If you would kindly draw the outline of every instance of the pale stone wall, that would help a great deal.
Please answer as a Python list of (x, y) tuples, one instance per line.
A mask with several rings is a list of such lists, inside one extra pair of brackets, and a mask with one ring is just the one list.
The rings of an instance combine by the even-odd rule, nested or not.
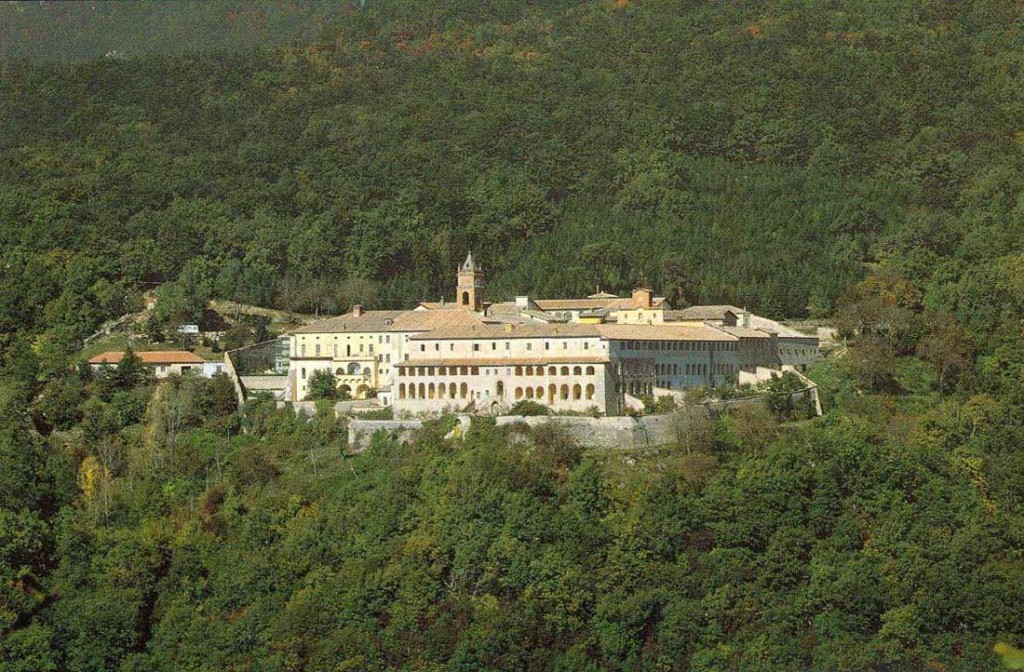
[(653, 360), (655, 371), (653, 377), (655, 382), (654, 386), (669, 389), (688, 389), (696, 387), (715, 387), (723, 385), (736, 378), (741, 366), (741, 353), (738, 342), (717, 343), (704, 341), (678, 341), (675, 349), (657, 349), (633, 350), (627, 348), (627, 341), (613, 341), (611, 355), (613, 359), (623, 359), (645, 357)]
[[(600, 413), (614, 412), (616, 407), (606, 392), (607, 378), (604, 364), (553, 365), (533, 366), (426, 367), (435, 375), (399, 375), (397, 387), (392, 388), (395, 413), (415, 415), (471, 410), (481, 414), (496, 415), (506, 412), (519, 400), (525, 399), (546, 405), (557, 411), (584, 412), (595, 410)], [(543, 370), (542, 374), (527, 375), (527, 371)], [(415, 397), (411, 392), (415, 385)]]
[[(629, 449), (678, 444), (693, 415), (684, 409), (673, 413), (637, 417), (621, 416), (600, 417), (576, 416), (499, 416), (495, 418), (496, 426), (507, 426), (519, 423), (532, 427), (548, 424), (555, 425), (565, 430), (584, 447)], [(387, 432), (393, 438), (401, 442), (410, 440), (414, 432), (423, 426), (423, 421), (419, 419), (381, 421), (353, 418), (349, 423), (349, 449), (353, 452), (360, 452), (369, 446), (374, 434), (379, 431)], [(709, 402), (691, 407), (715, 414), (739, 407), (764, 404), (763, 398), (757, 396), (744, 398)], [(811, 394), (819, 416), (821, 411), (816, 388), (808, 379), (809, 388), (792, 394), (795, 403), (801, 402), (805, 393)], [(460, 433), (468, 430), (472, 418), (467, 415), (459, 415)]]
[(233, 358), (233, 353), (229, 351), (224, 354), (225, 371), (232, 382), (236, 397), (237, 407), (240, 412), (243, 410), (245, 402), (245, 391), (240, 378), (235, 368)]
[(321, 369), (330, 371), (336, 377), (339, 387), (347, 386), (353, 397), (361, 397), (388, 383), (392, 376), (392, 363), (399, 361), (394, 352), (396, 341), (402, 341), (402, 335), (382, 332), (353, 332), (349, 333), (307, 333), (293, 334), (290, 339), (290, 368), (296, 372), (295, 383), (291, 396), (292, 401), (303, 400), (307, 392), (308, 380), (313, 371)]
[(504, 416), (496, 418), (496, 425), (501, 426), (523, 423), (531, 427), (548, 424), (555, 425), (565, 430), (585, 447), (608, 448), (643, 448), (676, 443), (679, 439), (679, 433), (685, 429), (686, 418), (681, 413), (633, 418), (625, 416), (593, 418), (589, 417), (559, 416)]
[(348, 433), (349, 452), (358, 453), (369, 447), (374, 435), (379, 432), (383, 432), (387, 437), (402, 443), (410, 441), (415, 432), (422, 428), (423, 421), (419, 420), (362, 420), (354, 419), (349, 422)]
[(801, 371), (807, 371), (819, 358), (819, 340), (814, 337), (802, 338), (779, 336), (777, 346), (780, 360), (783, 366), (792, 366)]
[(616, 313), (616, 322), (619, 324), (630, 324), (634, 325), (653, 324), (664, 324), (664, 309), (660, 308), (650, 308), (637, 307), (630, 309), (619, 309)]

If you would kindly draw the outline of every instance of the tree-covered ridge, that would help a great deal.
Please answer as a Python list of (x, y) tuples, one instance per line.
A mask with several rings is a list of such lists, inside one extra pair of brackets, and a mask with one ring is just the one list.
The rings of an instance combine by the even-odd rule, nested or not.
[(0, 441), (4, 466), (17, 457), (23, 471), (6, 473), (2, 514), (25, 519), (4, 529), (0, 568), (15, 600), (4, 602), (0, 658), (6, 669), (119, 670), (499, 670), (995, 669), (994, 642), (1020, 637), (1019, 604), (1022, 487), (1019, 451), (1011, 451), (1024, 427), (1010, 408), (991, 399), (974, 401), (957, 414), (941, 404), (914, 419), (892, 414), (891, 399), (825, 383), (842, 410), (808, 426), (781, 426), (764, 409), (737, 411), (709, 425), (693, 425), (686, 442), (650, 453), (587, 453), (552, 427), (499, 429), (479, 419), (464, 439), (442, 439), (450, 425), (430, 424), (407, 447), (380, 439), (363, 455), (343, 457), (345, 427), (326, 414), (313, 420), (261, 405), (250, 406), (240, 435), (227, 380), (174, 380), (159, 387), (141, 414), (122, 416), (117, 395), (145, 389), (148, 382), (110, 373), (107, 381), (85, 382), (95, 395), (82, 431), (33, 440), (23, 425), (6, 428)]
[(155, 53), (178, 53), (194, 51), (251, 49), (295, 42), (304, 43), (315, 40), (319, 28), (346, 8), (344, 3), (319, 0), (296, 2), (285, 0), (176, 0), (172, 2), (64, 2), (49, 0), (23, 0), (0, 4), (0, 62), (19, 59), (71, 62), (100, 58), (130, 58)]
[[(642, 278), (679, 300), (731, 302), (777, 316), (827, 313), (844, 287), (862, 275), (862, 263), (887, 256), (886, 239), (912, 219), (960, 222), (942, 236), (956, 249), (961, 228), (1018, 246), (1007, 225), (1018, 220), (1015, 175), (1020, 161), (1017, 15), (1005, 3), (915, 4), (695, 3), (595, 3), (537, 7), (507, 3), (483, 13), (454, 4), (373, 3), (340, 19), (324, 42), (301, 49), (143, 57), (65, 65), (13, 63), (2, 80), (0, 136), (5, 297), (31, 290), (34, 306), (60, 300), (62, 275), (81, 276), (81, 283), (177, 279), (210, 287), (220, 297), (269, 304), (344, 309), (356, 297), (386, 308), (449, 292), (452, 270), (467, 247), (485, 259), (496, 298), (519, 292), (560, 296), (596, 286), (621, 292)], [(32, 290), (17, 287), (27, 268), (42, 279)], [(39, 315), (15, 314), (1, 321), (39, 321)], [(984, 254), (1008, 252), (994, 243)]]

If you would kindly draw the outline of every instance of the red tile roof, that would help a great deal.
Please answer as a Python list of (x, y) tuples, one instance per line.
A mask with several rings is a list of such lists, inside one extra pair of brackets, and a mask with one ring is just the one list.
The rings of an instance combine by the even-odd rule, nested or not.
[[(155, 365), (182, 364), (203, 364), (205, 360), (190, 352), (184, 351), (169, 350), (165, 351), (147, 351), (135, 353), (144, 364)], [(89, 360), (89, 364), (118, 364), (126, 353), (119, 351), (109, 351), (96, 356)]]

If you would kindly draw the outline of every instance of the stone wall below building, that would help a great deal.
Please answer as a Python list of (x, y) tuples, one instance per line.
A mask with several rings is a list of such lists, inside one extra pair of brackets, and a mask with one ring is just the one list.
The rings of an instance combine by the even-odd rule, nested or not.
[[(708, 402), (663, 415), (594, 417), (584, 416), (496, 416), (496, 426), (507, 426), (519, 423), (532, 427), (549, 424), (561, 427), (585, 447), (631, 449), (678, 444), (687, 430), (687, 424), (694, 416), (694, 409), (716, 414), (738, 407), (764, 404), (764, 398), (757, 396)], [(423, 426), (423, 419), (393, 420), (365, 420), (354, 418), (349, 421), (348, 445), (351, 452), (358, 453), (366, 449), (377, 432), (385, 432), (389, 437), (401, 442), (409, 441), (415, 432)], [(822, 414), (816, 386), (799, 372), (794, 372), (809, 384), (807, 388), (792, 394), (795, 404), (809, 394), (817, 414)], [(458, 415), (459, 433), (467, 431), (472, 420), (470, 415)], [(301, 404), (293, 404), (297, 410)]]
[(404, 443), (411, 440), (416, 431), (422, 428), (423, 420), (369, 420), (353, 419), (349, 421), (348, 432), (348, 447), (350, 453), (360, 453), (370, 446), (374, 436), (379, 433), (383, 433), (386, 437), (399, 443)]
[[(686, 432), (686, 424), (691, 415), (681, 412), (637, 417), (622, 416), (602, 417), (572, 416), (499, 416), (495, 418), (496, 426), (507, 426), (521, 423), (531, 427), (550, 424), (560, 427), (586, 447), (603, 448), (643, 448), (678, 443), (682, 432)], [(362, 452), (369, 446), (377, 432), (383, 432), (399, 442), (409, 441), (414, 433), (423, 426), (423, 420), (363, 420), (354, 417), (349, 423), (348, 438), (349, 450), (354, 453)], [(471, 420), (470, 416), (458, 416), (462, 431), (466, 431)], [(729, 407), (747, 403), (760, 403), (759, 399), (731, 400)], [(717, 409), (707, 409), (712, 413)]]

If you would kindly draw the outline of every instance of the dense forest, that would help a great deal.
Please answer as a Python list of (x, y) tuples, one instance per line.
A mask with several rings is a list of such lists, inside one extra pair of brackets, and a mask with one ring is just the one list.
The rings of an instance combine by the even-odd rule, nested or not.
[[(0, 63), (0, 670), (33, 670), (964, 670), (998, 669), (997, 644), (1024, 646), (1024, 120), (1024, 16), (1006, 0), (663, 1), (411, 3), (365, 1), (298, 9), (314, 25), (281, 18), (279, 40), (259, 31), (167, 48), (231, 4), (186, 3), (164, 32), (150, 25), (147, 49), (118, 4), (87, 20), (67, 55), (8, 46)], [(444, 295), (467, 248), (487, 267), (489, 297), (557, 297), (648, 282), (676, 304), (729, 301), (773, 317), (821, 317), (834, 322), (850, 345), (811, 372), (825, 398), (825, 417), (796, 423), (765, 412), (734, 413), (700, 422), (681, 444), (643, 453), (593, 451), (549, 429), (499, 429), (479, 420), (465, 438), (447, 440), (440, 420), (405, 446), (378, 440), (364, 455), (347, 455), (345, 419), (304, 417), (257, 402), (240, 414), (225, 378), (175, 380), (155, 386), (133, 358), (97, 376), (79, 364), (83, 340), (105, 320), (138, 308), (141, 290), (159, 287), (162, 305), (192, 316), (213, 298), (306, 312), (341, 312), (357, 301), (384, 309)], [(0, 6), (4, 35), (37, 35), (47, 14)], [(104, 58), (112, 29), (134, 39)], [(293, 6), (266, 4), (270, 18)]]

